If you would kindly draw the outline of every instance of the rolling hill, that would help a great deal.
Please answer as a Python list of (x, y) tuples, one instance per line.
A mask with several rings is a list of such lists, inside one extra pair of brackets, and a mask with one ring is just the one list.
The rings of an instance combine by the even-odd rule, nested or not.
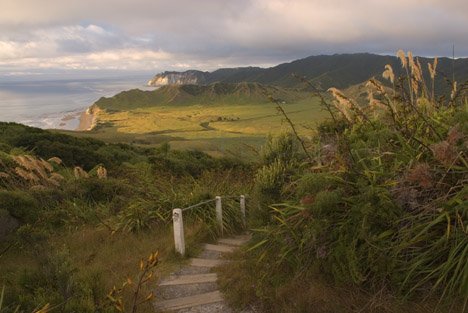
[[(243, 82), (253, 82), (290, 88), (306, 88), (305, 84), (292, 76), (293, 73), (307, 78), (317, 88), (325, 90), (331, 87), (346, 88), (363, 82), (373, 76), (380, 77), (385, 65), (390, 63), (397, 75), (400, 74), (400, 63), (397, 57), (371, 54), (367, 53), (359, 53), (357, 54), (340, 54), (312, 56), (268, 68), (248, 67), (219, 69), (212, 72), (191, 71), (183, 72), (170, 72), (172, 76), (177, 74), (182, 84), (185, 76), (190, 74), (191, 78), (200, 77), (194, 81), (200, 85), (207, 85), (216, 82), (236, 83)], [(438, 81), (436, 85), (444, 87), (445, 83), (440, 84), (444, 76), (452, 77), (453, 67), (456, 81), (464, 82), (468, 79), (468, 58), (459, 58), (454, 61), (448, 58), (439, 58), (438, 73)], [(432, 62), (432, 58), (419, 58), (425, 72), (427, 72), (427, 63)], [(154, 76), (160, 79), (167, 76), (167, 72)]]
[(269, 103), (268, 96), (272, 96), (285, 102), (293, 102), (310, 97), (305, 92), (293, 89), (266, 85), (254, 82), (226, 83), (213, 83), (209, 85), (165, 85), (158, 89), (150, 91), (143, 91), (138, 89), (134, 89), (122, 92), (112, 97), (107, 98), (103, 97), (93, 105), (108, 111), (122, 111), (155, 106), (172, 105), (193, 105), (197, 104), (208, 105), (241, 105)]

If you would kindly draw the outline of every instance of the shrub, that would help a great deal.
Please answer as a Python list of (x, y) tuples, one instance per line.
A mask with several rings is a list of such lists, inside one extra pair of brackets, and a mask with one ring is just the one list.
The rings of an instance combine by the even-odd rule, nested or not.
[(22, 222), (26, 223), (30, 223), (34, 222), (38, 219), (39, 213), (41, 209), (36, 199), (30, 194), (26, 192), (17, 190), (18, 191), (12, 191), (0, 190), (0, 209), (3, 209), (9, 212), (10, 215), (18, 219)]
[(291, 170), (291, 164), (284, 164), (281, 160), (277, 159), (270, 164), (266, 165), (261, 168), (258, 171), (255, 178), (255, 187), (258, 192), (264, 197), (273, 201), (279, 200), (281, 197), (281, 193), (283, 186), (287, 180)]
[(48, 257), (43, 260), (40, 267), (36, 270), (24, 272), (20, 279), (20, 286), (22, 289), (16, 301), (20, 306), (22, 310), (33, 311), (35, 308), (43, 306), (48, 303), (52, 306), (57, 305), (61, 307), (60, 311), (65, 313), (72, 312), (96, 312), (96, 307), (94, 297), (99, 295), (93, 294), (93, 289), (88, 282), (79, 279), (76, 274), (77, 270), (73, 265), (70, 257), (69, 252), (65, 247), (55, 253), (51, 253)]
[[(384, 78), (390, 78), (396, 89), (390, 91), (375, 78), (368, 81), (369, 105), (361, 106), (335, 88), (330, 89), (336, 114), (333, 120), (321, 125), (314, 151), (323, 151), (322, 143), (333, 143), (336, 148), (332, 157), (309, 162), (299, 171), (294, 171), (299, 178), (291, 182), (284, 162), (288, 161), (289, 150), (284, 148), (285, 138), (275, 143), (270, 139), (264, 150), (264, 160), (267, 164), (258, 170), (256, 180), (262, 206), (281, 201), (281, 205), (273, 205), (270, 214), (271, 218), (258, 230), (256, 243), (253, 249), (260, 260), (267, 258), (277, 267), (272, 273), (288, 271), (295, 273), (311, 272), (337, 282), (372, 290), (383, 286), (400, 297), (439, 296), (444, 303), (461, 302), (461, 312), (468, 306), (468, 241), (466, 226), (468, 222), (467, 181), (468, 163), (466, 94), (467, 82), (458, 90), (452, 90), (452, 97), (447, 100), (428, 95), (428, 89), (422, 77), (422, 68), (420, 62), (399, 52), (406, 75), (396, 82), (390, 64), (385, 67)], [(434, 62), (430, 68), (432, 81), (436, 72)], [(291, 198), (284, 190), (293, 190), (295, 197)]]
[(288, 163), (297, 158), (298, 156), (298, 145), (297, 140), (292, 134), (288, 133), (284, 133), (277, 136), (269, 136), (265, 144), (261, 150), (261, 155), (263, 164), (271, 164), (278, 160), (282, 163)]

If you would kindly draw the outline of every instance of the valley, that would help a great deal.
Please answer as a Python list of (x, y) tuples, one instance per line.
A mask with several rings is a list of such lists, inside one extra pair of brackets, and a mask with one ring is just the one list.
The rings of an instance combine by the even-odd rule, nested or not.
[(124, 142), (147, 146), (153, 146), (168, 142), (172, 148), (185, 150), (196, 149), (214, 156), (231, 156), (251, 158), (269, 135), (276, 135), (289, 130), (289, 125), (284, 124), (284, 118), (277, 109), (277, 105), (268, 99), (269, 95), (281, 99), (281, 105), (300, 133), (306, 137), (312, 136), (317, 122), (322, 121), (326, 116), (326, 112), (321, 109), (319, 99), (306, 92), (256, 84), (216, 84), (205, 87), (191, 85), (179, 86), (167, 86), (154, 91), (140, 91), (134, 90), (121, 93), (111, 98), (102, 98), (94, 104), (94, 108), (99, 108), (96, 118), (97, 122), (92, 131), (75, 134), (79, 136), (85, 135), (110, 142)]

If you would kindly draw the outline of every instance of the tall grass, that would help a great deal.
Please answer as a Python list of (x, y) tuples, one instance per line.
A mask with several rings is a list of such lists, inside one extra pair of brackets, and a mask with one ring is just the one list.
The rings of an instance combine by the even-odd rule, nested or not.
[[(467, 160), (468, 112), (467, 84), (450, 83), (452, 94), (437, 98), (434, 94), (434, 81), (437, 73), (437, 59), (428, 65), (430, 81), (428, 85), (424, 78), (423, 65), (411, 54), (398, 51), (404, 75), (396, 78), (391, 65), (384, 66), (383, 79), (373, 78), (367, 82), (368, 104), (362, 106), (336, 88), (331, 88), (333, 119), (319, 126), (317, 139), (310, 143), (312, 162), (298, 154), (285, 161), (271, 153), (274, 159), (258, 171), (256, 183), (260, 201), (259, 209), (264, 212), (262, 225), (256, 230), (255, 243), (250, 250), (257, 258), (273, 267), (272, 273), (289, 272), (293, 276), (299, 273), (314, 273), (338, 285), (348, 285), (365, 290), (384, 290), (402, 299), (437, 298), (443, 305), (453, 303), (462, 312), (468, 308), (468, 164)], [(297, 164), (288, 171), (278, 170), (291, 162)], [(277, 287), (287, 283), (276, 281)]]

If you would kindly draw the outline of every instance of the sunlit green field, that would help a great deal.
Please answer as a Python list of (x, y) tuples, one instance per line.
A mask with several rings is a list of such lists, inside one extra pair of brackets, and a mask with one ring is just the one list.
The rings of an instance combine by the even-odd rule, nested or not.
[[(110, 142), (129, 142), (142, 145), (157, 145), (168, 141), (173, 149), (198, 149), (214, 155), (228, 155), (245, 156), (253, 155), (269, 134), (276, 134), (291, 129), (273, 103), (266, 104), (240, 105), (201, 105), (179, 106), (157, 106), (117, 112), (100, 112), (98, 118), (98, 125), (94, 131), (83, 133)], [(316, 98), (310, 98), (294, 103), (286, 103), (282, 105), (302, 137), (312, 135), (317, 122), (327, 117)]]

